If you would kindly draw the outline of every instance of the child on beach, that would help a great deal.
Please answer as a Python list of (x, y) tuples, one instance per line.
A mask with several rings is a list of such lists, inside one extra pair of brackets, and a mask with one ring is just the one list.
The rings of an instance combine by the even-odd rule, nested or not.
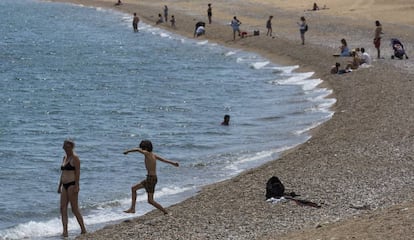
[(131, 149), (125, 151), (124, 154), (127, 154), (131, 152), (139, 152), (145, 156), (145, 166), (147, 170), (147, 175), (146, 179), (135, 185), (131, 187), (132, 194), (132, 198), (131, 207), (127, 210), (123, 212), (128, 213), (135, 213), (135, 208), (137, 195), (136, 191), (144, 187), (147, 193), (148, 202), (155, 207), (160, 210), (165, 214), (169, 213), (158, 203), (154, 200), (153, 195), (154, 197), (155, 186), (157, 182), (156, 167), (156, 160), (159, 160), (163, 162), (168, 163), (177, 167), (179, 166), (178, 162), (173, 162), (162, 157), (152, 152), (153, 148), (151, 141), (147, 140), (144, 140), (140, 142), (139, 148), (135, 148)]
[(272, 36), (272, 23), (271, 23), (273, 16), (269, 16), (269, 18), (266, 23), (267, 32), (266, 36)]
[(171, 21), (171, 26), (172, 28), (176, 28), (175, 21), (175, 17), (173, 14), (171, 17), (170, 23)]

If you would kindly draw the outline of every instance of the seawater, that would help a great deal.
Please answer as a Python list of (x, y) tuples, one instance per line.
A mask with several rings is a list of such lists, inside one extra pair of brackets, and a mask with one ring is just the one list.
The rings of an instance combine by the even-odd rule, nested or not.
[[(193, 195), (201, 186), (223, 180), (277, 158), (280, 153), (309, 139), (308, 130), (329, 119), (333, 113), (328, 110), (335, 100), (324, 98), (330, 94), (329, 90), (316, 87), (322, 80), (312, 78), (313, 72), (295, 73), (296, 66), (280, 66), (254, 53), (223, 47), (205, 40), (189, 39), (142, 23), (138, 34), (132, 31), (131, 16), (105, 9), (30, 0), (1, 0), (0, 5), (0, 207), (0, 239), (30, 239), (57, 238), (61, 232), (57, 186), (60, 174), (59, 169), (63, 155), (62, 145), (64, 138), (73, 138), (82, 164), (79, 202), (88, 230), (95, 230), (106, 224), (141, 215), (153, 209), (146, 201), (145, 192), (138, 192), (137, 214), (131, 216), (122, 212), (130, 206), (130, 186), (146, 177), (142, 155), (137, 154), (123, 155), (125, 149), (137, 146), (142, 139), (150, 139), (154, 145), (154, 152), (180, 163), (179, 168), (159, 162), (158, 167), (159, 182), (155, 194), (156, 199), (166, 207)], [(76, 220), (70, 215), (70, 235), (75, 236), (80, 231)], [(231, 115), (230, 126), (220, 126), (224, 114)]]

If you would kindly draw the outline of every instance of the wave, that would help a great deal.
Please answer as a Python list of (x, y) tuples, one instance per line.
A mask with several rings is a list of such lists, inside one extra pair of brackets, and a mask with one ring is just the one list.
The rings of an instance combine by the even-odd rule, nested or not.
[[(83, 215), (86, 226), (93, 229), (97, 228), (97, 225), (101, 226), (106, 223), (112, 222), (116, 222), (134, 217), (140, 216), (154, 209), (148, 204), (144, 204), (147, 200), (146, 193), (142, 193), (137, 196), (137, 205), (140, 205), (136, 214), (132, 215), (123, 213), (123, 210), (127, 209), (132, 199), (128, 198), (108, 201), (91, 205), (80, 210), (87, 213)], [(60, 240), (61, 229), (62, 229), (60, 217), (54, 217), (44, 221), (30, 221), (4, 230), (0, 230), (0, 239), (4, 240), (21, 239), (27, 238), (34, 239), (55, 238)], [(161, 199), (166, 196), (177, 195), (194, 189), (191, 187), (185, 187), (181, 188), (177, 187), (163, 187), (154, 194), (156, 198)], [(76, 219), (74, 217), (69, 218), (68, 229), (71, 235), (75, 235), (79, 233), (80, 229)]]

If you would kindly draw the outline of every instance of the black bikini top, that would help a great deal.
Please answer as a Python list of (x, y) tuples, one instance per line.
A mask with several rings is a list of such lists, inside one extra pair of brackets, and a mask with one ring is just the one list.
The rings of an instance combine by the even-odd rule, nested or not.
[(70, 160), (66, 165), (62, 166), (61, 165), (61, 170), (64, 171), (69, 171), (77, 169), (76, 168), (70, 164)]

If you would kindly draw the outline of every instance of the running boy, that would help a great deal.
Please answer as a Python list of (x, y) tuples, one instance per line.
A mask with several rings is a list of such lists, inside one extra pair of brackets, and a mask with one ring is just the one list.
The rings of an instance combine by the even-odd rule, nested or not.
[(147, 175), (146, 179), (135, 185), (131, 187), (132, 193), (132, 200), (131, 207), (127, 210), (123, 212), (128, 213), (135, 213), (135, 208), (137, 195), (136, 191), (144, 187), (147, 193), (148, 203), (149, 203), (160, 210), (165, 214), (169, 214), (160, 204), (155, 201), (153, 197), (155, 189), (155, 186), (157, 182), (156, 167), (156, 160), (159, 160), (163, 162), (171, 164), (177, 167), (179, 166), (178, 162), (173, 162), (159, 156), (152, 152), (153, 147), (151, 141), (147, 140), (144, 140), (140, 142), (139, 148), (135, 148), (131, 149), (125, 151), (124, 154), (127, 154), (131, 152), (138, 152), (144, 154), (145, 158), (145, 166), (147, 170)]

